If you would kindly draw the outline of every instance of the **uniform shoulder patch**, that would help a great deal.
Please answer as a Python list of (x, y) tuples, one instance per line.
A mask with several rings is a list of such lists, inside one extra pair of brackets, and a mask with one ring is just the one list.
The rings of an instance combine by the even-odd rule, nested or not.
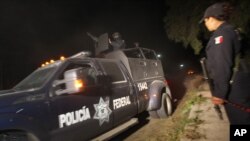
[(219, 44), (223, 43), (223, 36), (217, 36), (219, 37), (215, 37), (215, 44)]

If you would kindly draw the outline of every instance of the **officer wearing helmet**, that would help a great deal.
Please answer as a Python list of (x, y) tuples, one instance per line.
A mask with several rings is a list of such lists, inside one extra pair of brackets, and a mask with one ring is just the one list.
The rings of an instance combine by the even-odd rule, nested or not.
[(114, 32), (112, 35), (112, 39), (109, 39), (109, 42), (111, 46), (111, 50), (114, 51), (122, 49), (126, 48), (125, 47), (125, 42), (122, 38), (120, 33), (118, 32)]

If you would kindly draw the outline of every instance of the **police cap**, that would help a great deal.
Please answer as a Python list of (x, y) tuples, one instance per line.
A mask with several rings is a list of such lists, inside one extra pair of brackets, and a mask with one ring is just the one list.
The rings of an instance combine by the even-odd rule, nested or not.
[(224, 16), (225, 12), (224, 14), (224, 7), (223, 9), (224, 3), (216, 3), (212, 5), (207, 8), (202, 19), (198, 22), (201, 23), (203, 22), (205, 18), (212, 17), (219, 18), (223, 16)]

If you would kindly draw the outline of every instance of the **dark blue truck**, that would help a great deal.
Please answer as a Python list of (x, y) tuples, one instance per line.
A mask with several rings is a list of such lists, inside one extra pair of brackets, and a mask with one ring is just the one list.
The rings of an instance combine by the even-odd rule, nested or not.
[(9, 90), (0, 91), (0, 141), (78, 141), (91, 140), (105, 140), (135, 124), (138, 122), (136, 116), (144, 111), (148, 111), (151, 117), (156, 118), (167, 118), (172, 112), (171, 94), (164, 77), (161, 61), (157, 59), (155, 51), (143, 48), (131, 48), (108, 53), (104, 58), (89, 58), (86, 52), (81, 52), (63, 60), (59, 60), (37, 69), (13, 88)]

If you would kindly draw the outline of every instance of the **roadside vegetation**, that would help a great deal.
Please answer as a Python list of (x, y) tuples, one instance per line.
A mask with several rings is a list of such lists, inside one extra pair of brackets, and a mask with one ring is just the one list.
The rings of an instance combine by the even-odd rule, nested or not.
[[(206, 84), (203, 79), (201, 75), (195, 75), (190, 77), (185, 80), (184, 84), (187, 90), (187, 92), (178, 105), (178, 107), (172, 117), (173, 125), (174, 125), (172, 129), (168, 134), (168, 136), (167, 140), (170, 141), (179, 141), (181, 136), (185, 135), (186, 136), (191, 139), (197, 139), (202, 137), (204, 135), (202, 135), (194, 130), (196, 126), (204, 122), (197, 117), (189, 119), (189, 114), (192, 106), (196, 104), (201, 104), (201, 103), (206, 101), (206, 98), (202, 97), (198, 95), (199, 91), (206, 90), (207, 90)], [(185, 134), (184, 131), (185, 128), (188, 124), (193, 126), (194, 128), (185, 130)], [(198, 112), (203, 112), (201, 111), (195, 111)]]
[[(202, 123), (202, 121), (196, 117), (196, 118), (189, 119), (189, 115), (191, 107), (194, 105), (202, 102), (206, 100), (202, 97), (196, 95), (197, 91), (198, 90), (192, 90), (194, 91), (189, 91), (182, 100), (175, 113), (172, 118), (172, 122), (173, 121), (175, 126), (174, 126), (172, 130), (169, 134), (169, 141), (178, 141), (180, 136), (183, 134), (184, 134), (184, 130), (186, 126), (186, 125), (191, 124), (194, 126), (196, 126)], [(187, 130), (185, 131), (190, 131), (192, 132), (185, 133), (188, 136), (190, 136), (190, 138), (199, 138), (196, 136), (201, 136), (196, 134), (199, 134), (195, 132), (196, 131), (192, 129), (192, 131), (191, 130)], [(198, 110), (197, 112), (199, 112)]]

